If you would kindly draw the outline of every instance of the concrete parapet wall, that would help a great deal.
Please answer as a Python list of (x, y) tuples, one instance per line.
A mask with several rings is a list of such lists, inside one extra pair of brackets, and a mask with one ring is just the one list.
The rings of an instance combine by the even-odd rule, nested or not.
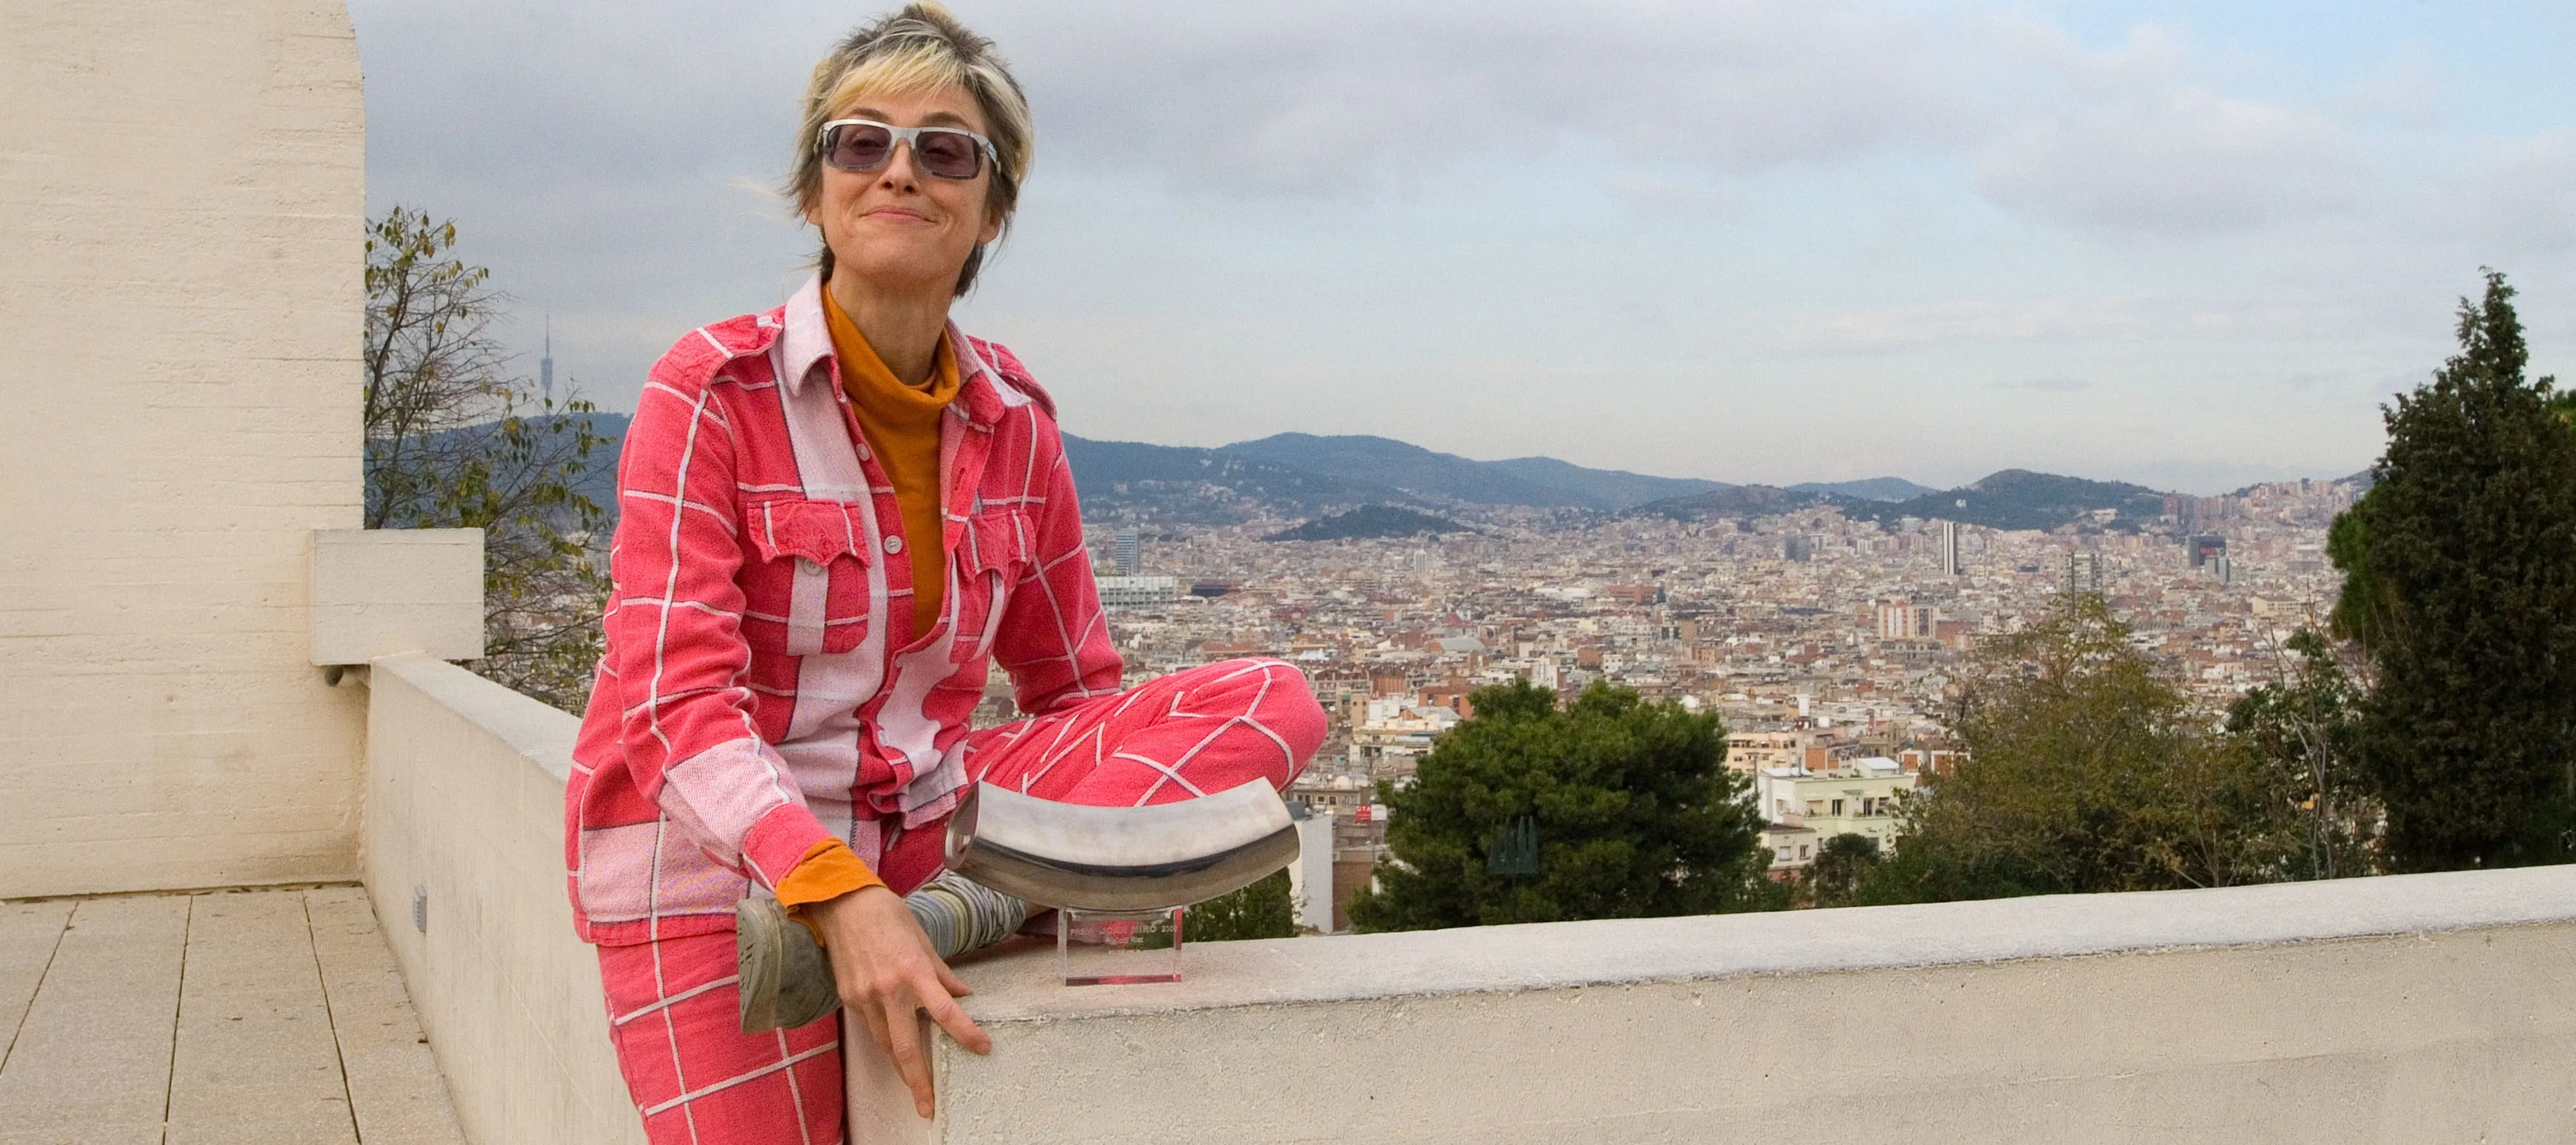
[(68, 0), (6, 0), (0, 15), (0, 394), (0, 655), (0, 897), (350, 878), (355, 873), (362, 695), (331, 691), (308, 661), (307, 563), (311, 530), (359, 524), (365, 122), (355, 39), (339, 0), (216, 0), (143, 6)]
[[(1545, 925), (1192, 946), (1180, 985), (1064, 988), (1053, 981), (1052, 950), (1023, 945), (964, 960), (969, 1009), (997, 1041), (991, 1058), (936, 1043), (941, 1117), (914, 1119), (881, 1057), (851, 1054), (854, 1145), (900, 1142), (1681, 1142), (2384, 1142), (2576, 1140), (2576, 866), (2155, 894), (2057, 897), (1911, 907)], [(575, 720), (455, 667), (417, 656), (378, 661), (370, 676), (366, 881), (471, 1141), (640, 1141), (604, 1031), (595, 958), (573, 935), (561, 876), (560, 805)], [(427, 933), (411, 929), (413, 887), (425, 891)]]
[[(2576, 868), (2563, 867), (2145, 895), (2083, 896), (1769, 915), (1579, 923), (1198, 946), (1181, 985), (1063, 988), (1050, 981), (1051, 952), (1021, 950), (964, 968), (978, 994), (966, 1004), (997, 1041), (989, 1059), (940, 1043), (941, 1117), (935, 1124), (883, 1109), (857, 1141), (1605, 1142), (2399, 1142), (2576, 1140)], [(854, 1094), (887, 1093), (871, 1062), (853, 1066)]]
[[(364, 881), (441, 1067), (468, 1140), (485, 1145), (532, 1142), (641, 1143), (642, 1131), (617, 1070), (608, 1037), (596, 956), (574, 933), (562, 859), (563, 794), (577, 719), (452, 665), (420, 655), (379, 660), (369, 672)], [(413, 926), (415, 887), (425, 899), (426, 932)]]

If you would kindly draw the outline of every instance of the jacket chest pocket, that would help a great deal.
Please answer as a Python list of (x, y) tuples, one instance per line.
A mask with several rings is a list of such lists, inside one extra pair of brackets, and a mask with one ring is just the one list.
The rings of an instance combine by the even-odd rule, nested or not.
[(955, 637), (951, 645), (952, 661), (963, 664), (991, 652), (1009, 596), (1032, 562), (1031, 525), (1024, 512), (1005, 510), (972, 514), (955, 556), (957, 595), (955, 606)]
[(754, 649), (797, 655), (849, 652), (864, 642), (870, 620), (875, 550), (864, 507), (858, 503), (801, 499), (769, 499), (745, 505), (741, 519), (758, 563), (744, 571), (746, 610), (743, 627), (746, 640)]

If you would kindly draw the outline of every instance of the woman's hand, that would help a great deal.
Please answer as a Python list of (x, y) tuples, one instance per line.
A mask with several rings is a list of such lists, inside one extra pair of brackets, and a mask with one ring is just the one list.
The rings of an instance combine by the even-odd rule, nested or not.
[(927, 1055), (916, 1013), (925, 1012), (960, 1044), (978, 1054), (990, 1053), (992, 1041), (953, 1000), (972, 992), (943, 962), (900, 897), (880, 884), (802, 908), (821, 931), (848, 1019), (859, 1022), (896, 1066), (912, 1094), (917, 1113), (926, 1119), (934, 1115), (935, 1099)]

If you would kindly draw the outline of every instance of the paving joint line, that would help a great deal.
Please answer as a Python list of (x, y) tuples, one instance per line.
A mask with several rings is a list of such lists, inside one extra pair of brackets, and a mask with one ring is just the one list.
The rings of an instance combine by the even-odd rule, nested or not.
[(5, 1073), (7, 1063), (13, 1057), (15, 1043), (23, 1034), (24, 1026), (34, 1012), (37, 998), (42, 995), (44, 983), (50, 977), (50, 969), (58, 955), (64, 938), (70, 928), (74, 911), (67, 911), (62, 924), (57, 930), (56, 937), (29, 997), (27, 1006), (12, 1029), (7, 1044), (0, 1048), (0, 1073)]
[(345, 1112), (348, 1116), (352, 1142), (364, 1142), (355, 1111), (354, 1095), (351, 1090), (345, 1051), (337, 1026), (336, 1011), (332, 1001), (330, 979), (322, 964), (319, 952), (320, 943), (312, 916), (309, 892), (298, 892), (299, 903), (307, 923), (308, 947), (316, 973), (316, 984), (323, 1001), (326, 1019), (334, 1045), (335, 1062), (342, 1085)]
[(260, 884), (217, 884), (201, 886), (6, 897), (0, 897), (0, 905), (38, 904), (48, 902), (153, 897), (169, 897), (313, 890), (365, 886), (361, 879), (341, 879)]
[(170, 1040), (169, 1061), (165, 1077), (164, 1112), (161, 1136), (162, 1145), (168, 1145), (174, 1101), (177, 1040), (185, 1002), (185, 981), (189, 956), (193, 942), (193, 913), (195, 896), (187, 896), (187, 911), (183, 932), (178, 991), (174, 1001)]

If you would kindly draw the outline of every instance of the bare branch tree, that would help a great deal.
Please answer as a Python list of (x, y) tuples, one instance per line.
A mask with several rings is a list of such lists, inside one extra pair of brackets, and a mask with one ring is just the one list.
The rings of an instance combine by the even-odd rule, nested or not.
[(370, 224), (366, 276), (369, 298), (364, 358), (365, 524), (372, 528), (480, 527), (486, 534), (485, 595), (486, 658), (474, 666), (488, 677), (572, 711), (583, 706), (600, 648), (599, 616), (606, 596), (604, 509), (579, 491), (583, 478), (606, 457), (611, 443), (591, 426), (592, 403), (572, 396), (558, 407), (509, 370), (510, 358), (489, 331), (507, 298), (488, 285), (489, 272), (455, 257), (455, 224), (397, 206)]

